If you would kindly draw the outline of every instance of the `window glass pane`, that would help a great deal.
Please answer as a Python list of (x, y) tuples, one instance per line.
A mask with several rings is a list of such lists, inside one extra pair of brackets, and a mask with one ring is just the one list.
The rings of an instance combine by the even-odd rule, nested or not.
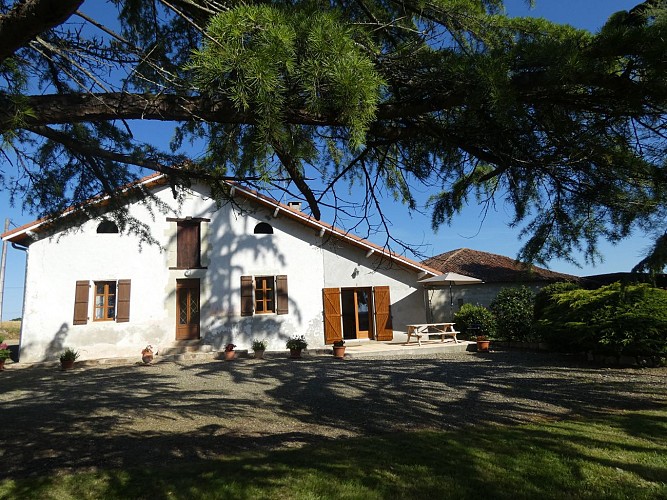
[(183, 325), (188, 324), (188, 309), (187, 311), (188, 299), (189, 293), (185, 290), (181, 290), (179, 294), (179, 323)]
[(103, 282), (95, 282), (94, 313), (94, 320), (115, 320), (116, 293), (116, 282), (112, 281), (105, 281)]

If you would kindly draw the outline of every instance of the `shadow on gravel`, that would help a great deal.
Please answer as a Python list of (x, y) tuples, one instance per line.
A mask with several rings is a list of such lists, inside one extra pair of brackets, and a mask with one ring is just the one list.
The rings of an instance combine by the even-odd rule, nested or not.
[(338, 361), (327, 357), (307, 358), (297, 361), (286, 359), (220, 361), (81, 368), (66, 373), (54, 368), (17, 369), (4, 371), (0, 403), (0, 478), (97, 467), (115, 468), (185, 463), (194, 459), (208, 459), (243, 450), (263, 450), (298, 447), (348, 436), (370, 436), (418, 429), (445, 430), (483, 423), (509, 425), (532, 421), (547, 422), (578, 415), (598, 417), (621, 410), (648, 410), (663, 407), (667, 401), (667, 370), (611, 370), (580, 366), (563, 357), (526, 353), (498, 352), (487, 355), (463, 355), (453, 357)]

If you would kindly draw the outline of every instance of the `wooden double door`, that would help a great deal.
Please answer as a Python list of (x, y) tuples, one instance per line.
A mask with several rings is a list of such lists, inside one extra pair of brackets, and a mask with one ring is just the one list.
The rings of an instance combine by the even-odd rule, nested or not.
[(329, 344), (342, 339), (370, 339), (384, 341), (393, 340), (393, 332), (391, 320), (390, 299), (389, 287), (385, 286), (378, 287), (330, 288), (323, 289), (324, 319), (325, 342)]

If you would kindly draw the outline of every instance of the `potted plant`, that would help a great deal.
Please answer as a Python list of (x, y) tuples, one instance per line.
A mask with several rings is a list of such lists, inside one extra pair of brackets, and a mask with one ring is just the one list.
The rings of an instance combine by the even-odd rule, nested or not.
[(254, 359), (262, 359), (265, 351), (269, 343), (265, 340), (261, 340), (253, 339), (252, 344), (252, 348), (254, 352)]
[(9, 348), (7, 343), (4, 342), (4, 338), (0, 337), (0, 371), (3, 371), (5, 362), (9, 357), (10, 359), (11, 352)]
[(489, 351), (490, 341), (485, 335), (478, 335), (476, 338), (477, 348), (477, 352), (487, 352)]
[(148, 364), (152, 362), (154, 357), (153, 349), (152, 345), (148, 345), (141, 351), (142, 359), (143, 363)]
[(72, 349), (72, 348), (68, 348), (60, 355), (59, 359), (63, 370), (67, 370), (72, 368), (76, 360), (80, 356), (79, 352)]
[(234, 359), (236, 354), (234, 350), (236, 346), (236, 345), (232, 343), (228, 343), (225, 347), (224, 355), (224, 359), (227, 361), (233, 360)]
[(345, 340), (341, 339), (333, 342), (333, 354), (335, 358), (339, 359), (343, 359), (345, 354)]
[(301, 335), (302, 336), (294, 336), (286, 341), (286, 346), (290, 351), (290, 358), (295, 359), (301, 358), (301, 351), (307, 347), (307, 341), (305, 340), (305, 336)]

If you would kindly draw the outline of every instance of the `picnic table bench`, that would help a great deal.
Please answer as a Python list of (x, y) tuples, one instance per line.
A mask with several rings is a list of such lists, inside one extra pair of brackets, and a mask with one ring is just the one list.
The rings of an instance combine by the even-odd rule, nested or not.
[(460, 332), (456, 331), (454, 328), (455, 323), (448, 323), (440, 322), (438, 323), (433, 323), (411, 324), (407, 325), (407, 342), (409, 345), (411, 337), (416, 337), (419, 345), (421, 346), (421, 336), (440, 335), (442, 343), (446, 337), (452, 337), (456, 343), (459, 343), (457, 336)]

